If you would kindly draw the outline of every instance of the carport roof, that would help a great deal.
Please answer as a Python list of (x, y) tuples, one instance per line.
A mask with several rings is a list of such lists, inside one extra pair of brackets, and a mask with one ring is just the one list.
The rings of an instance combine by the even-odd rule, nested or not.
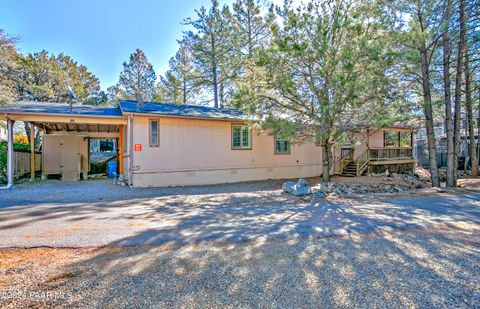
[(42, 102), (20, 101), (15, 104), (0, 106), (0, 113), (9, 113), (16, 114), (14, 113), (27, 114), (42, 114), (65, 115), (88, 116), (122, 117), (122, 113), (119, 107), (101, 107), (77, 104), (73, 103), (71, 108), (69, 104), (50, 103)]
[(243, 113), (234, 109), (218, 108), (194, 105), (181, 105), (164, 103), (150, 102), (146, 102), (139, 108), (137, 101), (120, 101), (120, 107), (123, 113), (155, 114), (160, 115), (173, 117), (200, 118), (227, 119), (244, 120), (245, 118)]
[(193, 118), (221, 119), (226, 120), (246, 120), (244, 113), (234, 109), (218, 108), (204, 106), (188, 105), (180, 105), (164, 103), (150, 102), (146, 102), (140, 107), (138, 101), (120, 101), (119, 107), (100, 107), (75, 103), (71, 106), (68, 104), (26, 101), (20, 101), (15, 104), (0, 106), (0, 114), (31, 114), (61, 116), (81, 116), (104, 117), (122, 117), (124, 113), (147, 114), (151, 114), (170, 117)]

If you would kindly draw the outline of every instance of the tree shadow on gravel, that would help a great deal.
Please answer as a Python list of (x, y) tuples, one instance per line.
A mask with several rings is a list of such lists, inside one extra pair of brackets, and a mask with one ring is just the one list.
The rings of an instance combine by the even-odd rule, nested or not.
[(44, 282), (32, 288), (40, 290), (68, 291), (73, 296), (66, 301), (52, 301), (47, 305), (57, 305), (99, 307), (107, 306), (120, 307), (153, 307), (166, 308), (189, 307), (297, 308), (340, 307), (468, 307), (478, 305), (480, 271), (478, 267), (480, 240), (480, 229), (475, 230), (414, 231), (376, 235), (355, 235), (312, 239), (298, 238), (268, 240), (260, 239), (250, 242), (233, 243), (205, 242), (187, 245), (181, 245), (169, 243), (155, 246), (99, 248), (86, 259), (67, 266), (68, 275)]

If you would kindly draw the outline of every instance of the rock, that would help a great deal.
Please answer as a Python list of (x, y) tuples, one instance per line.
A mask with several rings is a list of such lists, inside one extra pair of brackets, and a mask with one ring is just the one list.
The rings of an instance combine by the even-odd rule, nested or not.
[(294, 182), (289, 181), (284, 183), (283, 182), (282, 188), (284, 192), (291, 193), (293, 191), (293, 187), (294, 187), (296, 183)]
[(319, 198), (325, 198), (326, 196), (325, 192), (321, 191), (316, 192), (312, 193), (313, 196)]
[(396, 185), (395, 190), (397, 193), (402, 193), (406, 191), (404, 188), (397, 186)]
[(312, 192), (308, 185), (308, 182), (304, 179), (299, 179), (298, 183), (292, 182), (286, 182), (282, 185), (282, 189), (286, 192), (287, 192), (295, 196), (301, 196), (310, 194)]

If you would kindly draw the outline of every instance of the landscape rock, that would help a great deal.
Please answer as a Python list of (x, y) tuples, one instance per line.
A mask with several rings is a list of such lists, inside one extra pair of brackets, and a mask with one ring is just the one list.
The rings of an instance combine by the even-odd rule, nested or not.
[(283, 183), (282, 188), (285, 192), (289, 193), (295, 196), (300, 196), (307, 195), (311, 193), (312, 193), (311, 189), (309, 188), (308, 181), (302, 178), (297, 182), (287, 182)]

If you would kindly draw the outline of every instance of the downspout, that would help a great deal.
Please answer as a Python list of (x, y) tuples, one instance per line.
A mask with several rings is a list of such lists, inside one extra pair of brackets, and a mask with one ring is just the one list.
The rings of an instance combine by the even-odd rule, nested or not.
[(13, 127), (14, 121), (8, 118), (7, 114), (6, 116), (7, 120), (7, 153), (7, 185), (2, 187), (0, 187), (0, 190), (4, 190), (9, 189), (13, 187)]
[(133, 148), (134, 150), (133, 141), (133, 116), (131, 113), (128, 117), (128, 124), (127, 122), (128, 127), (128, 131), (129, 141), (128, 145), (129, 149), (129, 157), (128, 176), (128, 186), (132, 188), (133, 182)]

